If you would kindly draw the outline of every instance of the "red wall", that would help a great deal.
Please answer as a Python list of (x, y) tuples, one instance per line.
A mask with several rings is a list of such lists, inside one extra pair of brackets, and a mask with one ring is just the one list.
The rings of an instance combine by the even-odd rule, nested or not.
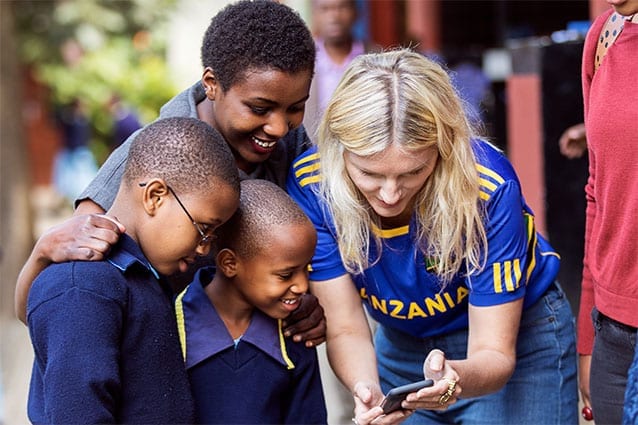
[(28, 68), (24, 72), (23, 87), (23, 109), (22, 113), (24, 125), (24, 130), (27, 146), (28, 161), (30, 169), (29, 171), (33, 185), (49, 185), (51, 181), (53, 159), (61, 145), (61, 139), (56, 127), (52, 112), (49, 108), (48, 90), (36, 82)]

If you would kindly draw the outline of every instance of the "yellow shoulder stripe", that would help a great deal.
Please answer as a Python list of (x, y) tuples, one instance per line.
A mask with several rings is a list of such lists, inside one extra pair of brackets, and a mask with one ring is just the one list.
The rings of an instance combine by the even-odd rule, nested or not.
[(317, 162), (316, 163), (305, 166), (298, 169), (295, 169), (295, 177), (298, 178), (303, 175), (311, 173), (319, 169), (320, 169), (320, 164), (321, 163)]
[(476, 164), (476, 167), (479, 172), (480, 173), (485, 175), (491, 178), (500, 184), (504, 183), (504, 179), (498, 174), (494, 172), (494, 171), (483, 166), (479, 164)]
[(315, 153), (300, 159), (293, 164), (293, 166), (295, 169), (304, 164), (308, 162), (316, 160), (320, 157), (318, 153)]
[(492, 170), (485, 167), (479, 164), (476, 164), (476, 170), (484, 177), (479, 177), (480, 189), (479, 196), (482, 200), (486, 201), (490, 199), (492, 193), (497, 189), (500, 184), (504, 183), (504, 179), (499, 175)]

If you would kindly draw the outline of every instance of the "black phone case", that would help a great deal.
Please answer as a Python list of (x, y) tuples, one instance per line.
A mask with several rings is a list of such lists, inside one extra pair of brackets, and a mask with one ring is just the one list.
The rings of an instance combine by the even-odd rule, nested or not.
[(430, 378), (425, 380), (416, 382), (393, 388), (387, 394), (380, 405), (382, 408), (385, 415), (401, 408), (401, 402), (406, 398), (409, 393), (415, 392), (423, 388), (431, 386), (435, 383)]

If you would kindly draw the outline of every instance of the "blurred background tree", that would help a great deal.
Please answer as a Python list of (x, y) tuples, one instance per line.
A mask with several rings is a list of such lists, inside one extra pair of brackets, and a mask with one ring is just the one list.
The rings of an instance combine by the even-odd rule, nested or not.
[(100, 164), (109, 153), (109, 140), (112, 133), (114, 120), (109, 107), (110, 98), (115, 94), (137, 112), (142, 123), (147, 123), (156, 117), (161, 106), (176, 93), (165, 62), (167, 16), (175, 9), (176, 0), (129, 0), (125, 1), (93, 0), (68, 0), (42, 1), (23, 0), (12, 2), (18, 50), (21, 62), (27, 67), (37, 81), (49, 88), (52, 109), (71, 103), (75, 99), (81, 99), (92, 127), (90, 147)]
[[(41, 213), (42, 200), (48, 192), (36, 191), (37, 186), (49, 183), (52, 158), (59, 147), (60, 135), (55, 132), (53, 112), (76, 99), (81, 99), (91, 128), (89, 146), (100, 164), (108, 154), (114, 118), (108, 104), (115, 93), (136, 111), (142, 124), (152, 121), (157, 115), (160, 107), (177, 92), (166, 64), (167, 21), (176, 6), (177, 0), (61, 0), (43, 1), (21, 0), (0, 0), (0, 54), (0, 112), (1, 118), (0, 135), (0, 318), (13, 315), (13, 289), (18, 273), (39, 233), (36, 222), (45, 225), (51, 221), (39, 219), (42, 214), (50, 214), (49, 209)], [(34, 80), (40, 89), (34, 97), (31, 92)], [(71, 212), (60, 211), (60, 215), (65, 216)]]
[[(25, 410), (32, 357), (27, 328), (16, 320), (13, 313), (13, 291), (18, 274), (39, 234), (36, 227), (48, 228), (49, 223), (69, 216), (71, 210), (54, 210), (46, 184), (50, 182), (51, 161), (60, 145), (60, 135), (55, 132), (53, 111), (75, 99), (81, 99), (91, 126), (91, 137), (89, 146), (100, 163), (107, 155), (114, 120), (108, 105), (112, 95), (116, 94), (136, 111), (143, 124), (151, 121), (157, 116), (160, 107), (177, 92), (166, 63), (167, 22), (175, 7), (176, 0), (134, 0), (120, 1), (98, 0), (0, 0), (0, 342), (0, 423), (8, 425), (28, 423)], [(44, 199), (49, 199), (47, 208), (42, 208)]]

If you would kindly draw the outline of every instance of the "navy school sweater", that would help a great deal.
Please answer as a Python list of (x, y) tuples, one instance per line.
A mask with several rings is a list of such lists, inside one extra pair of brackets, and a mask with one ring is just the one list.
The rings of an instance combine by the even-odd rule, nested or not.
[(180, 349), (170, 292), (161, 285), (156, 273), (148, 263), (137, 244), (127, 234), (122, 236), (107, 260), (98, 262), (68, 262), (49, 266), (35, 280), (28, 299), (27, 316), (30, 334), (35, 354), (28, 404), (29, 419), (34, 423), (143, 423), (147, 424), (194, 423), (194, 405)]

